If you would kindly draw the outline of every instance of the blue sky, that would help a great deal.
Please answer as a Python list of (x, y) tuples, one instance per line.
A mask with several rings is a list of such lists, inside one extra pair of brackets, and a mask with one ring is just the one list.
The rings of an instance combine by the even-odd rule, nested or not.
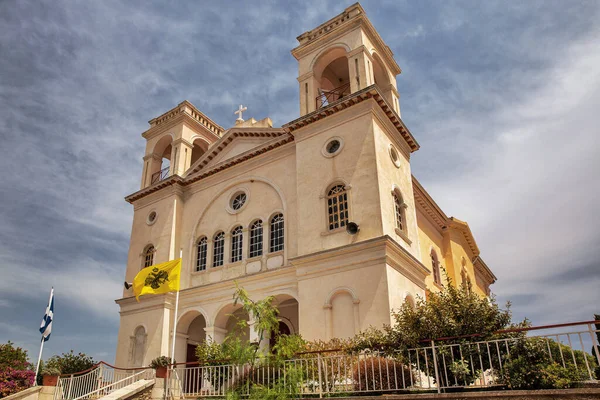
[[(113, 300), (120, 297), (133, 209), (122, 198), (138, 189), (145, 141), (139, 135), (148, 128), (147, 121), (187, 99), (222, 126), (232, 127), (239, 103), (249, 107), (245, 117), (272, 118), (276, 127), (298, 117), (297, 66), (289, 51), (297, 44), (295, 37), (341, 12), (352, 1), (168, 2), (130, 1), (4, 1), (0, 2), (0, 172), (0, 343), (10, 340), (28, 349), (35, 359), (40, 340), (37, 331), (52, 284), (56, 290), (56, 317), (53, 336), (46, 346), (45, 357), (71, 349), (113, 362), (118, 326), (118, 310)], [(536, 324), (585, 320), (600, 312), (600, 229), (597, 222), (600, 211), (600, 142), (597, 118), (600, 102), (600, 4), (596, 1), (390, 1), (363, 1), (370, 20), (393, 51), (403, 73), (397, 78), (403, 119), (422, 146), (412, 157), (413, 172), (448, 215), (469, 221), (485, 260), (499, 278), (493, 289), (501, 303), (511, 299), (516, 319), (527, 316)]]

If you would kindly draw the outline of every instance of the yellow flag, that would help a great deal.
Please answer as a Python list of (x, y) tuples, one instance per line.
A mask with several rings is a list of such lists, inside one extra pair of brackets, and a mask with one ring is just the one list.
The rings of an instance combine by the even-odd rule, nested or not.
[(144, 268), (137, 274), (133, 281), (133, 291), (138, 302), (140, 296), (146, 294), (161, 294), (180, 290), (181, 258), (174, 260)]

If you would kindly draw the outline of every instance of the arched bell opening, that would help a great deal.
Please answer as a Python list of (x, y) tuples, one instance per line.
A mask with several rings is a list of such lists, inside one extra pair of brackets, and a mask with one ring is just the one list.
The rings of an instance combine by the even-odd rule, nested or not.
[(149, 185), (152, 185), (164, 179), (170, 175), (170, 170), (172, 147), (172, 139), (170, 135), (166, 135), (158, 141), (153, 150), (150, 168), (150, 172), (151, 172)]
[(350, 74), (346, 49), (341, 47), (334, 47), (321, 55), (317, 60), (313, 68), (313, 73), (316, 80), (317, 89), (316, 104), (317, 109), (328, 105), (351, 93), (350, 82)]

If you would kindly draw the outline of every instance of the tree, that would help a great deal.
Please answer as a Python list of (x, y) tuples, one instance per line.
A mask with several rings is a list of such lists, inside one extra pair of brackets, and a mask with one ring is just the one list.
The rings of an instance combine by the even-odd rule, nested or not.
[(56, 355), (52, 356), (46, 363), (47, 368), (56, 368), (61, 371), (62, 374), (74, 374), (92, 368), (96, 364), (92, 357), (80, 352), (76, 354), (71, 349), (69, 353), (64, 353), (60, 356)]

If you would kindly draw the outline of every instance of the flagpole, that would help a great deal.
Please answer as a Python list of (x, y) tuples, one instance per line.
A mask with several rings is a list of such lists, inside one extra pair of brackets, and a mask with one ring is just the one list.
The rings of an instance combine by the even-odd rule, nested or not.
[[(178, 315), (179, 299), (180, 290), (178, 288), (176, 295), (175, 310), (173, 324), (173, 334), (171, 354), (171, 358), (170, 362), (174, 363), (174, 358), (176, 339), (176, 328)], [(182, 255), (183, 249), (180, 249), (180, 259), (182, 259)], [(168, 388), (169, 396), (171, 393), (171, 388), (169, 384)], [(171, 367), (171, 372), (174, 370), (175, 366), (172, 364)], [(170, 375), (168, 380), (170, 384), (171, 379)]]
[[(42, 333), (42, 337), (40, 349), (37, 363), (36, 365), (35, 382), (34, 386), (37, 386), (37, 378), (39, 370), (40, 362), (41, 360), (44, 343), (45, 342), (43, 334)], [(47, 309), (50, 307), (50, 303), (52, 299), (53, 290), (53, 286), (51, 289), (50, 297), (49, 297)]]
[(35, 377), (34, 386), (37, 386), (37, 380), (39, 369), (41, 359), (44, 343), (43, 336), (42, 339), (39, 353), (38, 360), (36, 366), (36, 370)]

